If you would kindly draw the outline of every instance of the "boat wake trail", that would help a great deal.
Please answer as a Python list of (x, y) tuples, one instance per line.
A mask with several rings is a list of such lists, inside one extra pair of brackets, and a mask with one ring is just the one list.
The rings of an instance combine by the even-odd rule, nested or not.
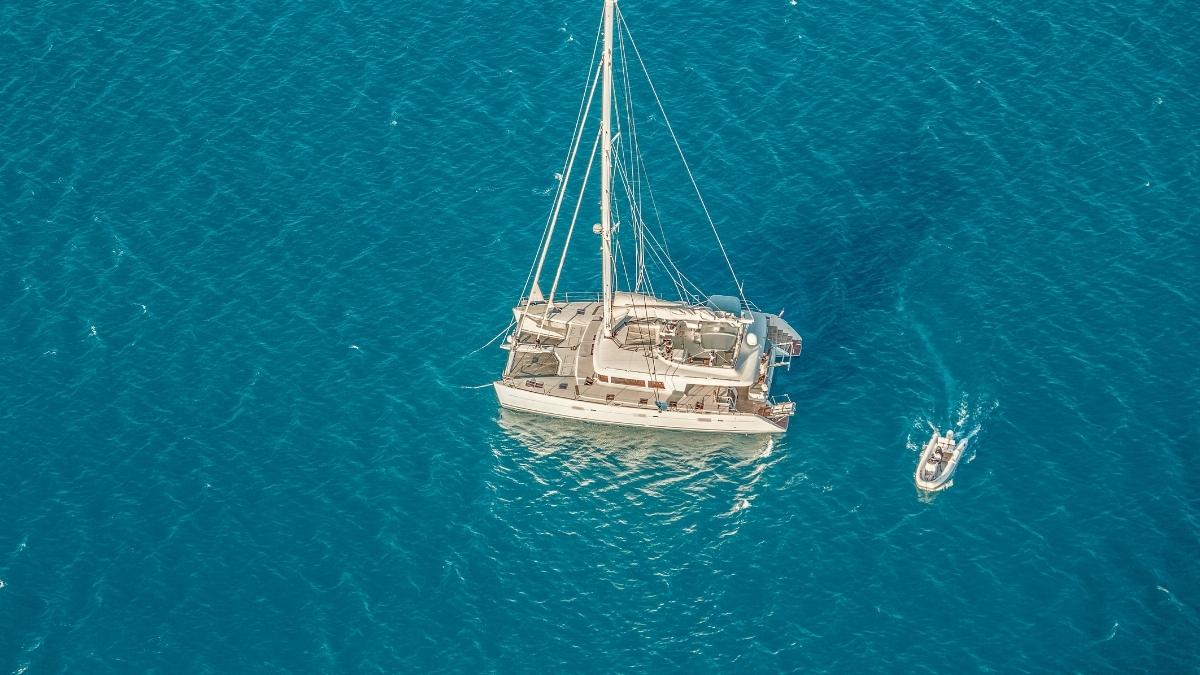
[(984, 400), (972, 405), (968, 394), (963, 392), (958, 404), (955, 428), (961, 435), (962, 440), (970, 441), (982, 431), (985, 423), (993, 412), (999, 407), (999, 402), (995, 400)]

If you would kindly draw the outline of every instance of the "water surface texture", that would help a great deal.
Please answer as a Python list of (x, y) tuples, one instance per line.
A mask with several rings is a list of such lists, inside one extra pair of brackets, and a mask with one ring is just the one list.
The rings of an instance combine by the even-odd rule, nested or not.
[[(500, 413), (488, 388), (505, 355), (494, 347), (470, 354), (503, 328), (527, 272), (569, 140), (600, 12), (599, 2), (26, 2), (0, 4), (0, 673), (1035, 671), (1200, 671), (1200, 395), (1200, 215), (1200, 11), (1194, 2), (951, 3), (626, 0), (622, 5), (749, 297), (805, 334), (806, 352), (775, 384), (799, 403), (790, 433), (774, 440), (630, 432)], [(952, 488), (926, 500), (911, 479), (929, 422), (974, 435)], [(691, 278), (712, 293), (733, 291), (703, 222), (679, 210), (673, 252)], [(574, 288), (595, 289), (594, 239), (583, 233), (580, 270)], [(663, 206), (687, 202), (688, 184), (656, 183)]]

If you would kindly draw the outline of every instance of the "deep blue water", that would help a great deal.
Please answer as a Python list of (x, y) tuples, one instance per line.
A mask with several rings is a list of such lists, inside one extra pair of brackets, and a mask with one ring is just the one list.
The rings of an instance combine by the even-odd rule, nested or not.
[[(486, 384), (504, 362), (494, 347), (466, 356), (503, 328), (526, 273), (566, 148), (600, 10), (594, 2), (30, 2), (0, 4), (0, 672), (12, 673), (675, 671), (1200, 671), (1200, 357), (1200, 209), (1200, 8), (1187, 1), (1021, 5), (991, 2), (711, 3), (629, 0), (622, 5), (751, 299), (786, 316), (806, 337), (806, 353), (776, 384), (800, 403), (790, 433), (773, 441), (609, 430), (500, 413)], [(911, 476), (929, 421), (975, 435), (952, 489), (921, 500)], [(713, 292), (730, 292), (718, 253), (685, 239), (673, 249), (689, 276)], [(690, 196), (682, 183), (656, 186), (665, 205)]]

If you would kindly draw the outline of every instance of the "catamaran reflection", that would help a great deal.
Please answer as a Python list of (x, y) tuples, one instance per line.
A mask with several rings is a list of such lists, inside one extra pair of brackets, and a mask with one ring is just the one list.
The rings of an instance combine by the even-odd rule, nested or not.
[(649, 461), (659, 462), (666, 461), (702, 467), (714, 461), (735, 465), (768, 457), (774, 447), (774, 438), (767, 436), (751, 436), (743, 434), (694, 434), (683, 431), (632, 429), (545, 416), (506, 409), (499, 409), (499, 426), (508, 437), (539, 456), (562, 454), (582, 460), (613, 460), (633, 465)]
[(498, 423), (508, 441), (495, 444), (497, 489), (504, 491), (504, 485), (545, 486), (543, 497), (566, 508), (616, 514), (632, 507), (655, 513), (664, 520), (685, 527), (700, 527), (699, 523), (713, 517), (723, 523), (721, 537), (737, 532), (728, 519), (735, 519), (752, 506), (771, 467), (781, 459), (774, 437), (739, 434), (696, 434), (682, 431), (629, 429), (501, 409)]

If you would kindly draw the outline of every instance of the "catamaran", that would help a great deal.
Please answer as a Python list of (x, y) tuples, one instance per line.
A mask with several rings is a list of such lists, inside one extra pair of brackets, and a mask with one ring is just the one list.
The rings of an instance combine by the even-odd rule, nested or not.
[[(640, 120), (629, 109), (634, 89), (628, 82), (632, 61), (646, 68), (615, 0), (604, 0), (601, 24), (576, 127), (543, 236), (502, 347), (509, 352), (503, 375), (493, 383), (501, 407), (539, 414), (616, 425), (705, 432), (776, 433), (785, 432), (796, 405), (787, 396), (771, 397), (774, 373), (802, 353), (802, 337), (780, 315), (763, 312), (747, 300), (719, 237), (715, 239), (738, 295), (706, 295), (681, 272), (669, 256), (665, 233), (635, 131)], [(599, 223), (590, 228), (600, 241), (600, 294), (559, 294), (559, 284), (593, 167), (599, 165)], [(648, 88), (699, 200), (700, 208), (714, 237), (717, 231), (652, 83)], [(600, 90), (599, 124), (588, 162), (576, 162), (598, 86)], [(659, 297), (646, 262), (650, 261), (671, 282), (673, 297)], [(548, 293), (540, 287), (553, 242), (562, 248)], [(577, 195), (562, 244), (554, 237), (568, 193)], [(614, 89), (614, 25), (620, 30), (616, 45), (625, 81), (618, 96)], [(632, 248), (626, 261), (618, 234), (622, 225), (632, 232)], [(618, 259), (625, 276), (623, 290), (617, 289)], [(577, 164), (584, 165), (578, 186), (571, 179)], [(657, 235), (646, 219), (657, 221)]]

